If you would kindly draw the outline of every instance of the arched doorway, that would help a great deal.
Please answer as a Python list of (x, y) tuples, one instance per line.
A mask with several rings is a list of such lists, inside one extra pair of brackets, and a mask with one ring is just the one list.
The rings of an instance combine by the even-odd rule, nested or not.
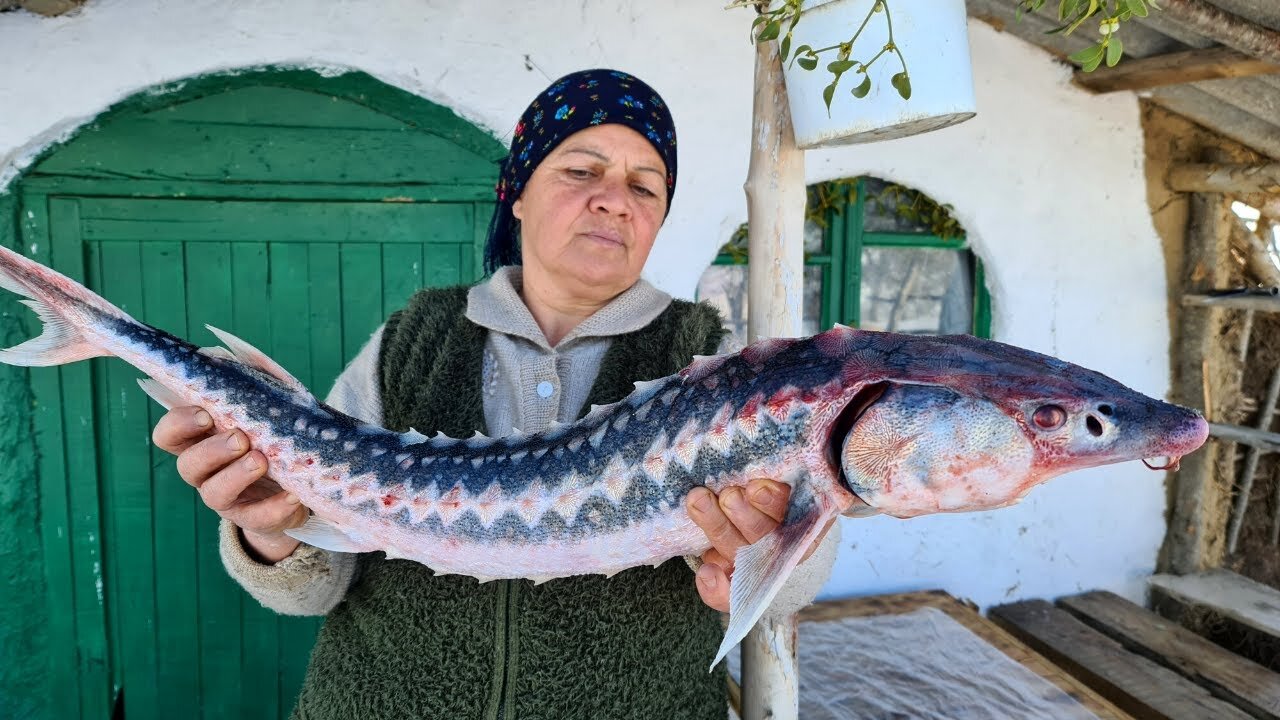
[[(267, 70), (194, 79), (132, 97), (38, 160), (18, 183), (21, 246), (31, 256), (83, 282), (143, 321), (203, 344), (216, 344), (205, 323), (226, 329), (259, 346), (321, 395), (381, 321), (418, 287), (476, 280), (502, 145), (447, 109), (356, 72), (328, 78), (312, 71)], [(150, 429), (163, 411), (139, 392), (134, 369), (111, 359), (31, 372), (37, 438), (41, 525), (48, 595), (54, 717), (104, 718), (122, 710), (127, 717), (277, 718), (289, 713), (319, 621), (280, 617), (258, 606), (225, 575), (217, 551), (217, 519), (175, 474), (173, 461), (149, 445)]]

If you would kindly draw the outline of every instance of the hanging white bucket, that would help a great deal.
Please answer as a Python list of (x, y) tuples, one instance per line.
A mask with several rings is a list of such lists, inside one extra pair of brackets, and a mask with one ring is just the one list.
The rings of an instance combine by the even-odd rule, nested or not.
[[(834, 51), (822, 53), (814, 70), (805, 70), (788, 57), (783, 70), (797, 145), (802, 149), (887, 140), (940, 129), (972, 118), (976, 113), (967, 31), (965, 0), (891, 0), (890, 5), (894, 42), (904, 56), (911, 86), (910, 99), (904, 100), (890, 81), (903, 67), (895, 53), (885, 53), (869, 69), (872, 84), (869, 94), (859, 99), (850, 93), (864, 78), (853, 70), (845, 73), (835, 91), (829, 113), (822, 95), (833, 76), (826, 68), (836, 57)], [(877, 0), (806, 0), (791, 43), (792, 52), (803, 44), (818, 49), (849, 41)], [(874, 14), (854, 44), (851, 60), (867, 61), (890, 39), (884, 11)]]

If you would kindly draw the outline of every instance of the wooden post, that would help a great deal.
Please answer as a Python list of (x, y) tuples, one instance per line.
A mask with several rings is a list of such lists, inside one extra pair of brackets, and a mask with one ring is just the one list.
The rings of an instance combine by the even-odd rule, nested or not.
[[(1226, 529), (1230, 503), (1230, 484), (1219, 481), (1215, 472), (1223, 453), (1231, 453), (1231, 447), (1222, 443), (1209, 443), (1197, 452), (1182, 459), (1181, 466), (1172, 479), (1171, 515), (1160, 562), (1161, 570), (1183, 575), (1218, 565), (1224, 554)], [(1175, 325), (1173, 401), (1192, 407), (1203, 404), (1205, 396), (1223, 397), (1222, 389), (1209, 393), (1216, 372), (1220, 376), (1229, 371), (1237, 360), (1234, 351), (1219, 341), (1233, 312), (1208, 302), (1206, 307), (1187, 307), (1204, 296), (1192, 295), (1193, 301), (1183, 300), (1174, 306)], [(1209, 289), (1224, 286), (1231, 276), (1228, 261), (1229, 222), (1234, 222), (1221, 195), (1196, 193), (1190, 197), (1190, 217), (1181, 277), (1181, 293), (1203, 293)], [(1203, 411), (1210, 421), (1218, 419), (1215, 407), (1204, 407)]]
[[(744, 186), (748, 205), (748, 342), (760, 337), (799, 336), (802, 330), (804, 209), (806, 201), (803, 152), (796, 148), (776, 41), (756, 44), (752, 147), (747, 181)], [(798, 717), (798, 676), (796, 662), (796, 618), (773, 619), (765, 616), (741, 643), (743, 720), (791, 720)]]

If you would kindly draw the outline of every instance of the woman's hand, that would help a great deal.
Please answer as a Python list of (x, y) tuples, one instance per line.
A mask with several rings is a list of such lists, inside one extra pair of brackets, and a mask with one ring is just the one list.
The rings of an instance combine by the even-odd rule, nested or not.
[[(696, 488), (687, 495), (686, 508), (692, 520), (705, 532), (713, 547), (701, 556), (703, 563), (696, 576), (696, 585), (702, 600), (709, 606), (723, 612), (729, 611), (729, 588), (735, 554), (739, 547), (753, 543), (766, 535), (779, 525), (785, 516), (791, 488), (787, 484), (768, 479), (756, 479), (741, 487), (728, 487), (718, 496), (706, 487)], [(819, 545), (831, 526), (830, 521), (822, 533), (801, 559), (807, 559)]]
[(215, 434), (211, 416), (200, 407), (179, 407), (171, 410), (159, 420), (153, 432), (153, 442), (160, 448), (177, 456), (177, 468), (181, 477), (198, 491), (204, 504), (241, 529), (248, 548), (261, 562), (274, 563), (292, 554), (300, 542), (284, 534), (285, 529), (301, 525), (309, 514), (296, 497), (284, 491), (266, 475), (266, 457), (258, 450), (249, 450), (248, 438), (238, 429)]

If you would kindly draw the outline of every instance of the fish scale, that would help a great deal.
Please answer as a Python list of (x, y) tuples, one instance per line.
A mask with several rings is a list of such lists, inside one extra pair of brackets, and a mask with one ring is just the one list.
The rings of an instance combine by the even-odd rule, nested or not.
[(1208, 426), (1197, 413), (1142, 395), (1101, 374), (1020, 348), (966, 336), (929, 337), (860, 331), (840, 326), (807, 339), (765, 339), (734, 354), (698, 358), (677, 375), (639, 383), (627, 399), (592, 410), (577, 423), (498, 438), (456, 439), (376, 428), (322, 404), (283, 368), (242, 339), (210, 327), (226, 348), (201, 348), (134, 319), (76, 282), (0, 246), (0, 286), (22, 295), (44, 324), (41, 336), (0, 352), (0, 362), (42, 367), (113, 354), (146, 373), (142, 388), (165, 407), (204, 406), (220, 430), (239, 427), (268, 459), (268, 475), (312, 510), (309, 521), (285, 532), (311, 545), (339, 552), (377, 552), (426, 564), (439, 574), (536, 580), (620, 570), (707, 551), (711, 543), (684, 510), (689, 491), (704, 484), (717, 492), (768, 477), (792, 486), (786, 514), (777, 529), (736, 552), (730, 586), (730, 619), (717, 661), (753, 626), (806, 552), (834, 517), (983, 510), (1012, 504), (1045, 479), (1080, 468), (1159, 456), (1178, 458), (1203, 444)]

